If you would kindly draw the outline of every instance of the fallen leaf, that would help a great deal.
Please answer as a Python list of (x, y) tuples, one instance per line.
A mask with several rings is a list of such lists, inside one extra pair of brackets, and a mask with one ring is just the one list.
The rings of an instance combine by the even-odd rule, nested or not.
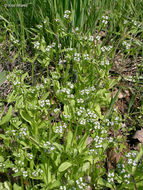
[(139, 130), (138, 129), (133, 137), (133, 139), (138, 139), (143, 145), (143, 129)]

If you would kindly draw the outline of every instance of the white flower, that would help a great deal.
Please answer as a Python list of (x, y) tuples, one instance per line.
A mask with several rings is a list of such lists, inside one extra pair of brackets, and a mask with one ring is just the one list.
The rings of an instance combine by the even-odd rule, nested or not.
[(81, 125), (85, 125), (86, 124), (86, 120), (84, 119), (83, 118), (80, 122)]
[(52, 47), (55, 47), (56, 43), (54, 41), (52, 44)]
[(89, 60), (89, 54), (85, 54), (83, 55), (84, 59), (85, 60)]
[(129, 159), (128, 162), (128, 164), (132, 164), (132, 159)]
[(102, 20), (102, 23), (106, 25), (107, 23), (108, 25), (108, 21), (106, 20)]
[(27, 171), (23, 171), (23, 177), (27, 177), (28, 176), (28, 172)]
[(129, 22), (126, 20), (124, 20), (124, 24), (127, 24)]
[(42, 25), (37, 25), (37, 26), (39, 29), (42, 28)]
[(46, 19), (42, 22), (44, 22), (45, 25), (47, 21)]
[(28, 158), (32, 160), (33, 158), (33, 154), (27, 153)]
[(75, 31), (79, 31), (79, 28), (77, 27), (76, 26)]
[(104, 65), (104, 61), (101, 61), (101, 63), (100, 63), (103, 67)]
[(49, 106), (50, 106), (50, 100), (46, 99), (48, 100), (45, 100), (45, 104)]
[(70, 15), (71, 12), (68, 10), (67, 9), (64, 13), (64, 18), (69, 19)]
[(125, 156), (127, 157), (131, 157), (131, 152), (130, 152)]
[(134, 158), (136, 156), (136, 152), (133, 152), (132, 155)]
[(89, 41), (94, 41), (94, 37), (93, 36), (89, 36)]
[(58, 108), (54, 109), (54, 113), (58, 113), (60, 110), (61, 109)]
[(45, 50), (48, 52), (52, 49), (51, 48), (53, 47), (48, 45)]
[(133, 161), (133, 166), (136, 166), (137, 164), (137, 162), (135, 161)]
[(100, 35), (96, 36), (96, 40), (100, 40), (100, 36), (98, 36)]
[(58, 48), (61, 48), (61, 44), (58, 44)]
[(85, 101), (81, 98), (79, 99), (77, 99), (77, 103), (83, 103)]
[(35, 49), (39, 49), (40, 45), (40, 43), (38, 41), (34, 43), (34, 47)]

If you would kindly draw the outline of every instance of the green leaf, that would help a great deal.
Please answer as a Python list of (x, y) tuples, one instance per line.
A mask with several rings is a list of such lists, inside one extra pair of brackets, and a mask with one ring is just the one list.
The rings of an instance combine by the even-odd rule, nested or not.
[(22, 188), (16, 184), (13, 185), (13, 190), (22, 190)]
[(83, 164), (82, 167), (79, 168), (79, 172), (86, 172), (89, 168), (90, 170), (90, 164), (91, 163), (87, 162)]
[(6, 71), (2, 71), (4, 72), (0, 72), (0, 86), (3, 84), (6, 79)]
[(11, 190), (12, 188), (10, 182), (6, 182), (8, 181), (4, 182), (4, 186), (7, 190)]
[(20, 114), (23, 119), (29, 123), (32, 124), (32, 119), (26, 111), (22, 110), (20, 110)]
[(66, 161), (66, 162), (63, 163), (59, 166), (58, 171), (61, 172), (65, 171), (66, 170), (72, 166), (72, 163)]
[(109, 90), (110, 89), (114, 86), (121, 80), (121, 76), (120, 76), (116, 79), (110, 79), (108, 85)]
[(12, 114), (12, 105), (10, 105), (9, 110), (8, 110), (6, 115), (4, 116), (3, 117), (1, 121), (0, 120), (0, 125), (2, 125), (9, 122), (11, 118)]
[(0, 162), (4, 162), (4, 160), (3, 156), (0, 156)]
[(9, 139), (11, 138), (4, 136), (6, 135), (0, 134), (0, 138), (5, 139), (3, 140)]
[(58, 181), (54, 181), (52, 182), (48, 185), (48, 189), (51, 190), (57, 188), (61, 185), (60, 182), (61, 181), (56, 180)]
[(71, 145), (72, 144), (73, 134), (71, 130), (69, 130), (67, 137), (66, 151), (68, 151)]
[(79, 151), (80, 150), (81, 151), (85, 149), (87, 145), (87, 141), (88, 135), (86, 133), (81, 139), (77, 147)]

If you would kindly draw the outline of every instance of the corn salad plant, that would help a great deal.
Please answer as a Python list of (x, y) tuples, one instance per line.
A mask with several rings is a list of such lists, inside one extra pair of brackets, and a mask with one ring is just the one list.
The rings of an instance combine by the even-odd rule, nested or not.
[[(115, 54), (119, 47), (126, 56), (134, 54), (136, 46), (140, 50), (140, 39), (131, 40), (141, 28), (140, 20), (120, 19), (119, 13), (110, 16), (106, 12), (103, 14), (99, 11), (96, 34), (94, 36), (92, 30), (87, 32), (88, 25), (91, 20), (87, 17), (94, 12), (92, 8), (96, 5), (95, 1), (86, 1), (76, 2), (66, 1), (65, 5), (69, 9), (65, 9), (64, 5), (58, 1), (47, 1), (52, 8), (48, 15), (43, 15), (39, 24), (33, 20), (33, 27), (28, 28), (28, 23), (23, 24), (26, 21), (19, 9), (17, 13), (21, 22), (21, 36), (16, 35), (14, 31), (18, 31), (7, 17), (1, 17), (4, 22), (4, 30), (7, 31), (9, 39), (9, 51), (13, 50), (17, 53), (15, 59), (18, 55), (23, 56), (24, 63), (30, 63), (30, 71), (14, 69), (6, 75), (9, 82), (11, 90), (4, 102), (7, 103), (7, 110), (5, 111), (3, 102), (1, 105), (0, 118), (0, 125), (2, 132), (0, 135), (1, 142), (0, 151), (0, 171), (2, 175), (6, 175), (4, 182), (0, 182), (0, 189), (29, 190), (36, 190), (40, 189), (47, 190), (69, 190), (88, 189), (89, 187), (93, 189), (137, 189), (142, 188), (142, 160), (143, 150), (141, 145), (138, 151), (127, 151), (123, 134), (128, 131), (123, 126), (123, 119), (114, 106), (118, 96), (119, 92), (112, 98), (111, 91), (117, 83), (121, 80), (120, 76), (114, 79), (110, 75), (110, 71), (114, 63)], [(115, 167), (108, 167), (108, 156), (107, 152), (113, 150), (118, 154), (124, 150), (125, 156), (121, 156)], [(119, 21), (119, 32), (114, 39), (112, 31), (117, 21)], [(88, 5), (90, 9), (82, 10), (81, 16), (79, 13), (80, 6), (86, 7)], [(108, 8), (109, 4), (102, 1), (98, 5)], [(106, 40), (101, 41), (103, 31), (106, 33), (108, 31)], [(26, 47), (31, 48), (32, 56), (26, 52)], [(38, 20), (37, 15), (34, 15), (34, 7), (31, 18)], [(41, 14), (45, 6), (38, 4)], [(25, 31), (27, 31), (28, 41), (26, 45), (25, 38)], [(122, 0), (121, 3), (124, 11), (126, 5)], [(60, 11), (60, 13), (53, 17), (55, 11)], [(133, 33), (127, 33), (128, 28)], [(124, 20), (124, 27), (120, 25)], [(121, 36), (125, 31), (127, 35)], [(131, 29), (129, 27), (131, 22), (132, 24)], [(95, 5), (91, 7), (91, 2)]]

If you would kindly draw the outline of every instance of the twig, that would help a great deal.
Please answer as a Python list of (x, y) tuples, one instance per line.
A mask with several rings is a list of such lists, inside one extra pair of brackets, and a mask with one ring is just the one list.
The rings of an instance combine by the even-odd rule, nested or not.
[(138, 189), (136, 185), (136, 181), (135, 183), (134, 177), (135, 176), (131, 175), (132, 177), (135, 189), (135, 190), (139, 190)]

